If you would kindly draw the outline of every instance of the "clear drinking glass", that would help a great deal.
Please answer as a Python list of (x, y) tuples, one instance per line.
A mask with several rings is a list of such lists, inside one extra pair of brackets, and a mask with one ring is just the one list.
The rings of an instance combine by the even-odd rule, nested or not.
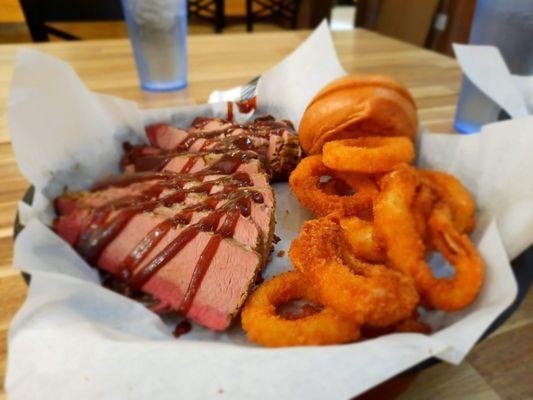
[(168, 91), (181, 89), (187, 86), (187, 49), (186, 45), (187, 33), (187, 0), (122, 0), (123, 7), (141, 86), (144, 89), (154, 91)]
[[(470, 35), (470, 43), (478, 45), (493, 45), (498, 47), (511, 72), (520, 75), (528, 75), (533, 74), (533, 0), (477, 0), (477, 4)], [(456, 114), (454, 128), (461, 133), (467, 133), (478, 132), (483, 125), (497, 120), (502, 110), (473, 84), (468, 78), (464, 77)]]

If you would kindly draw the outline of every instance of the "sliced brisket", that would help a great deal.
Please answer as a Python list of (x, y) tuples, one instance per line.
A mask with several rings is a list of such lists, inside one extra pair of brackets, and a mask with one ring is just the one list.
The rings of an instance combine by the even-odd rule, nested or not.
[(239, 151), (254, 152), (274, 179), (279, 180), (285, 180), (298, 162), (301, 156), (301, 151), (293, 125), (288, 121), (277, 121), (270, 117), (263, 117), (245, 125), (236, 124), (226, 120), (214, 118), (196, 118), (188, 132), (165, 124), (157, 124), (147, 127), (147, 135), (152, 147), (135, 148), (136, 155), (145, 158), (158, 152), (154, 148), (160, 149), (159, 155), (163, 158), (167, 155), (176, 152), (200, 153), (206, 151), (227, 153), (233, 151)]
[(152, 310), (178, 312), (213, 330), (225, 330), (241, 307), (259, 272), (268, 259), (273, 239), (275, 199), (266, 174), (279, 178), (287, 175), (300, 158), (300, 150), (291, 123), (265, 118), (243, 126), (222, 119), (196, 119), (188, 131), (160, 124), (147, 127), (147, 135), (151, 146), (125, 146), (126, 153), (123, 159), (125, 174), (105, 179), (95, 184), (92, 191), (63, 194), (54, 201), (58, 215), (53, 229), (69, 243), (92, 265), (108, 273), (131, 293), (145, 293), (153, 298)]

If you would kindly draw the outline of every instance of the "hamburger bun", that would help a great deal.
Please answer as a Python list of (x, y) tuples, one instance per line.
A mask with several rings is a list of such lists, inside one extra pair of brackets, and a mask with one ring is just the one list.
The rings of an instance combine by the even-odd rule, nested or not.
[(300, 144), (307, 154), (316, 154), (321, 153), (323, 144), (328, 141), (366, 136), (404, 136), (414, 140), (418, 127), (418, 121), (415, 102), (406, 88), (388, 77), (377, 75), (350, 75), (331, 82), (319, 91), (307, 107), (302, 117), (299, 128)]

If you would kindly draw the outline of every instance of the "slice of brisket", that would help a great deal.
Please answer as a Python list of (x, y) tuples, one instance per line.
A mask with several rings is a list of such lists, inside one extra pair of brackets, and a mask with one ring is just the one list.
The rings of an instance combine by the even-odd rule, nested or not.
[(301, 153), (291, 123), (265, 118), (243, 126), (219, 119), (196, 119), (188, 131), (160, 124), (147, 127), (147, 135), (151, 146), (125, 146), (126, 151), (122, 163), (126, 173), (97, 182), (91, 191), (62, 194), (54, 201), (58, 217), (54, 223), (54, 230), (69, 243), (92, 265), (104, 271), (131, 294), (143, 293), (151, 296), (154, 310), (178, 312), (213, 330), (225, 330), (242, 305), (259, 272), (267, 262), (273, 239), (275, 199), (269, 184), (269, 176), (280, 178), (287, 175), (297, 162)]
[(257, 118), (249, 124), (241, 125), (225, 120), (216, 118), (196, 118), (188, 132), (165, 124), (156, 124), (148, 126), (146, 132), (152, 147), (140, 147), (133, 148), (136, 158), (143, 158), (157, 154), (165, 160), (165, 155), (182, 152), (201, 153), (205, 151), (228, 153), (234, 151), (243, 151), (256, 153), (257, 157), (263, 162), (268, 173), (276, 180), (286, 180), (289, 174), (299, 161), (301, 157), (301, 151), (293, 125), (288, 121), (277, 121), (270, 117)]
[(110, 178), (100, 182), (89, 192), (79, 192), (67, 193), (55, 199), (55, 207), (58, 215), (65, 215), (77, 208), (94, 208), (109, 204), (115, 207), (119, 204), (140, 198), (160, 198), (180, 190), (187, 190), (189, 195), (199, 193), (212, 194), (222, 191), (229, 192), (242, 187), (252, 187), (263, 188), (268, 187), (268, 177), (262, 173), (255, 173), (251, 174), (239, 172), (229, 175), (221, 175), (215, 174), (211, 175), (191, 174), (187, 175), (170, 173), (149, 173), (128, 174)]

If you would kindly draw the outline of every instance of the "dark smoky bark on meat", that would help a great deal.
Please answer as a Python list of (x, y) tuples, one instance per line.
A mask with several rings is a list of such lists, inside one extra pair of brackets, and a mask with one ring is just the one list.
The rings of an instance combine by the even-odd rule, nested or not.
[(125, 143), (122, 163), (125, 173), (96, 182), (91, 191), (66, 193), (54, 200), (58, 217), (54, 223), (54, 230), (76, 250), (87, 262), (105, 273), (107, 286), (140, 300), (156, 312), (176, 312), (212, 330), (224, 330), (230, 325), (267, 262), (272, 244), (275, 221), (275, 198), (268, 181), (286, 179), (302, 155), (292, 123), (264, 117), (242, 126), (223, 119), (197, 118), (187, 131), (160, 123), (146, 128), (149, 146), (134, 146)]

